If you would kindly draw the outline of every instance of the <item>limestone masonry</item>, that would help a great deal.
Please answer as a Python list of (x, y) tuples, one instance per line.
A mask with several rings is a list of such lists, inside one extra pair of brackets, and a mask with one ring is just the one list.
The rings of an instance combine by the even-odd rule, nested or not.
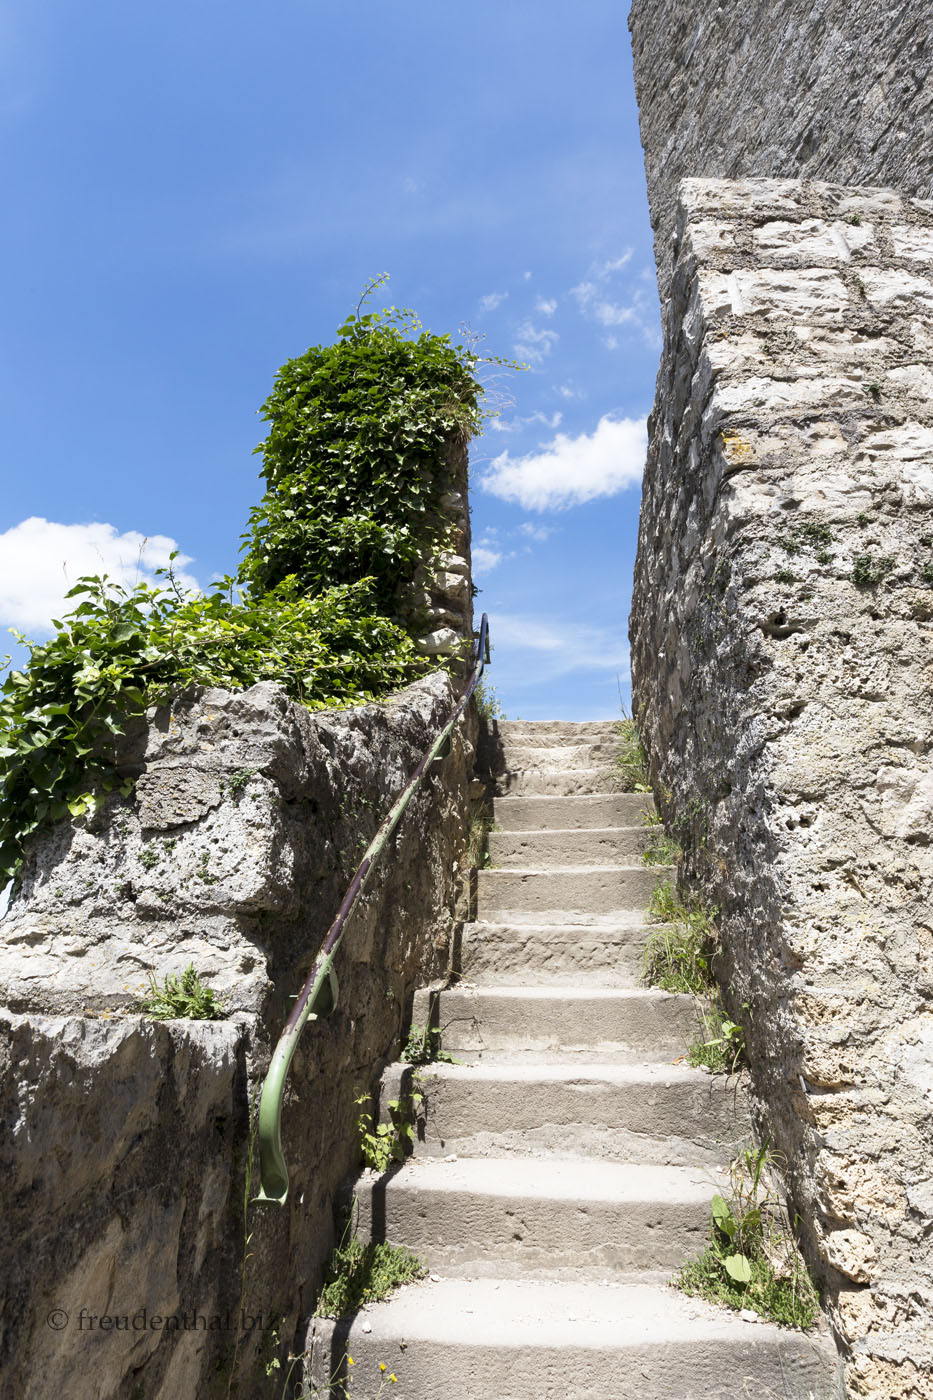
[(685, 177), (773, 177), (816, 178), (848, 184), (892, 186), (919, 197), (933, 197), (933, 18), (928, 0), (748, 0), (742, 4), (698, 4), (677, 0), (633, 0), (630, 16), (641, 127), (662, 294), (666, 296), (678, 182)]
[[(0, 1090), (5, 1128), (0, 1153), (4, 1224), (0, 1392), (26, 1400), (50, 1397), (206, 1396), (232, 1355), (240, 1312), (263, 1320), (246, 1327), (232, 1395), (251, 1400), (268, 1386), (263, 1363), (288, 1343), (311, 1308), (323, 1261), (333, 1242), (335, 1193), (359, 1160), (356, 1095), (371, 1089), (398, 1039), (414, 989), (446, 967), (459, 896), (474, 742), (469, 723), (460, 726), (450, 757), (412, 803), (341, 949), (336, 969), (344, 992), (334, 1016), (309, 1028), (293, 1063), (282, 1121), (293, 1186), (287, 1205), (252, 1208), (245, 1294), (240, 1283), (250, 1107), (276, 1038), (362, 853), (387, 809), (454, 706), (454, 686), (437, 672), (388, 703), (310, 714), (269, 683), (238, 693), (194, 691), (152, 715), (125, 756), (127, 771), (142, 771), (135, 791), (89, 823), (63, 823), (33, 844), (21, 897), (0, 926)], [(230, 1021), (154, 1023), (133, 1010), (149, 974), (180, 973), (189, 961), (234, 1013)], [(140, 1318), (102, 1331), (89, 1317)], [(180, 1321), (152, 1327), (152, 1316)]]
[(689, 877), (722, 912), (723, 968), (732, 1013), (747, 1026), (761, 1134), (782, 1154), (805, 1245), (827, 1289), (833, 1323), (847, 1348), (851, 1393), (882, 1398), (933, 1396), (933, 1131), (933, 705), (933, 205), (891, 192), (810, 182), (687, 180), (681, 187), (657, 401), (651, 422), (632, 616), (634, 704), (651, 755), (652, 779), (665, 815), (686, 842)]

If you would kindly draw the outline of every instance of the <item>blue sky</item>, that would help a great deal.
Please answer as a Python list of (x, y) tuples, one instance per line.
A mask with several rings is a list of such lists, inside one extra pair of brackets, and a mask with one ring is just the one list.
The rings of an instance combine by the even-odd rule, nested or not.
[(93, 568), (131, 579), (156, 567), (177, 546), (193, 582), (234, 570), (248, 509), (258, 498), (259, 409), (280, 362), (333, 335), (371, 277), (389, 271), (388, 301), (415, 308), (428, 329), (446, 333), (468, 323), (490, 353), (527, 359), (529, 372), (490, 379), (500, 414), (472, 446), (471, 487), (478, 604), (492, 615), (495, 688), (507, 715), (533, 719), (615, 717), (627, 681), (626, 626), (635, 549), (644, 428), (659, 356), (658, 309), (624, 5), (618, 1), (477, 0), (468, 8), (403, 1), (324, 5), (313, 0), (165, 0), (158, 6), (127, 5), (126, 0), (0, 0), (0, 115), (2, 178), (0, 249), (6, 284), (0, 337), (4, 487), (0, 509), (0, 623), (41, 637), (70, 579)]

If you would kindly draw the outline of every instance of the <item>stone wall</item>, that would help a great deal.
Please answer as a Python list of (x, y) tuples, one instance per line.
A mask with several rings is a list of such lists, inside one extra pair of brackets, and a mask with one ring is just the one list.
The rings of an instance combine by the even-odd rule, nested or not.
[[(405, 1032), (414, 989), (444, 969), (458, 916), (476, 720), (462, 721), (450, 755), (410, 806), (337, 957), (341, 1002), (330, 1020), (309, 1024), (291, 1070), (282, 1130), (293, 1185), (287, 1205), (251, 1206), (245, 1289), (241, 1289), (250, 1107), (282, 1024), (368, 840), (455, 702), (455, 686), (438, 672), (385, 704), (310, 714), (268, 683), (238, 694), (193, 692), (152, 717), (124, 756), (126, 770), (140, 773), (133, 798), (116, 798), (93, 822), (61, 824), (33, 845), (20, 894), (0, 929), (0, 1077), (4, 1131), (0, 1149), (4, 1234), (0, 1271), (0, 1391), (29, 1400), (58, 1393), (85, 1400), (226, 1395), (239, 1315), (246, 1310), (233, 1394), (249, 1399), (268, 1390), (265, 1362), (285, 1356), (311, 1306), (323, 1261), (332, 1244), (334, 1195), (358, 1162), (355, 1096), (372, 1088)], [(190, 961), (232, 1013), (226, 1021), (153, 1023), (134, 1009), (149, 975), (179, 974)]]
[(722, 974), (731, 1010), (747, 1027), (761, 1131), (786, 1158), (788, 1184), (807, 1252), (824, 1284), (832, 1320), (847, 1349), (850, 1392), (880, 1398), (933, 1397), (933, 1259), (933, 855), (933, 205), (886, 192), (807, 182), (688, 180), (682, 187), (664, 351), (650, 433), (631, 624), (635, 712), (650, 750), (653, 785), (663, 813), (686, 842), (686, 876), (721, 912)]
[(866, 0), (749, 0), (744, 4), (688, 4), (681, 0), (633, 0), (630, 15), (637, 92), (662, 296), (666, 296), (671, 261), (669, 248), (678, 184), (683, 177), (791, 177), (888, 186), (922, 197), (933, 196), (933, 43), (929, 6), (909, 0), (886, 4)]
[(411, 594), (401, 600), (403, 612), (414, 614), (415, 631), (422, 633), (417, 644), (421, 654), (434, 657), (462, 657), (462, 671), (472, 670), (473, 598), (471, 564), (471, 529), (468, 495), (468, 453), (466, 440), (454, 437), (447, 440), (444, 451), (446, 489), (439, 500), (441, 521), (446, 529), (446, 545), (435, 562), (419, 565)]

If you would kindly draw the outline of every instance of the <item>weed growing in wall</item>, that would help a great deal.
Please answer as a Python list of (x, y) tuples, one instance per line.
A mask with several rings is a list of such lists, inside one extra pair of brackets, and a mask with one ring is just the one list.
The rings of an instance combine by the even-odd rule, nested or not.
[(202, 983), (193, 965), (189, 963), (181, 975), (170, 975), (165, 977), (160, 986), (154, 974), (149, 975), (150, 989), (148, 995), (141, 1000), (139, 1008), (142, 1014), (158, 1020), (181, 1019), (211, 1020), (225, 1018), (227, 1012), (216, 993)]
[(854, 557), (851, 577), (856, 586), (862, 588), (876, 587), (894, 567), (894, 560), (887, 556), (874, 556), (870, 554), (862, 554)]
[(385, 1242), (364, 1244), (353, 1230), (354, 1209), (340, 1242), (335, 1248), (327, 1264), (324, 1280), (315, 1311), (316, 1316), (338, 1318), (357, 1311), (365, 1304), (383, 1301), (397, 1287), (424, 1277), (427, 1271), (425, 1265), (410, 1250)]

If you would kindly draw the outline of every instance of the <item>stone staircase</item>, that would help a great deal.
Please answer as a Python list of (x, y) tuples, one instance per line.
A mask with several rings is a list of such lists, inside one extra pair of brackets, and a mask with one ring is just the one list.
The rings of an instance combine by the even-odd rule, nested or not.
[[(380, 1361), (399, 1377), (391, 1392), (402, 1400), (703, 1400), (838, 1395), (836, 1354), (828, 1341), (745, 1320), (668, 1288), (669, 1272), (704, 1246), (711, 1198), (735, 1149), (751, 1132), (736, 1088), (678, 1061), (697, 1027), (692, 999), (638, 986), (650, 889), (667, 872), (643, 865), (645, 796), (604, 792), (617, 738), (613, 724), (502, 723), (489, 868), (478, 872), (476, 921), (464, 930), (457, 984), (418, 997), (413, 1020), (442, 1027), (444, 1048), (462, 1063), (428, 1065), (418, 1072), (425, 1112), (413, 1158), (388, 1174), (365, 1173), (356, 1187), (361, 1232), (410, 1247), (428, 1263), (432, 1278), (338, 1323), (314, 1323), (309, 1377), (317, 1395), (352, 1354), (352, 1400), (367, 1400), (378, 1392)], [(395, 1066), (387, 1075), (386, 1095), (395, 1098), (411, 1077), (410, 1067)]]

